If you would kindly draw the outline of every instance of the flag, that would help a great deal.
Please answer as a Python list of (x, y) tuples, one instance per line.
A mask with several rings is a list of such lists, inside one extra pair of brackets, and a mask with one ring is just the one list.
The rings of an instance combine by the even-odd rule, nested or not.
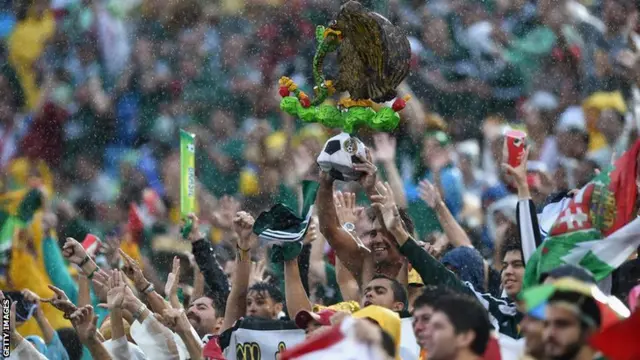
[(542, 320), (546, 317), (545, 312), (548, 301), (557, 291), (578, 293), (593, 299), (598, 307), (600, 315), (600, 329), (606, 329), (616, 324), (621, 320), (629, 316), (630, 312), (619, 299), (614, 296), (606, 296), (596, 285), (587, 283), (571, 278), (562, 278), (550, 284), (546, 284), (537, 286), (527, 289), (521, 293), (519, 297), (526, 313), (535, 318)]
[[(232, 328), (227, 330), (220, 336), (219, 343), (227, 360), (258, 359), (257, 355), (261, 354), (261, 360), (276, 360), (276, 355), (301, 343), (305, 340), (304, 330), (297, 328), (294, 321), (272, 320), (249, 318), (240, 319)], [(418, 360), (420, 355), (420, 349), (416, 341), (411, 324), (413, 319), (409, 316), (401, 319), (401, 329), (399, 354), (402, 360)], [(334, 359), (342, 359), (341, 356)]]
[(549, 233), (549, 237), (536, 251), (527, 264), (523, 286), (529, 287), (538, 283), (541, 274), (563, 264), (568, 264), (580, 266), (591, 272), (597, 281), (604, 279), (633, 253), (640, 244), (640, 222), (634, 212), (634, 208), (637, 194), (636, 182), (637, 159), (640, 152), (640, 141), (637, 141), (632, 148), (616, 161), (613, 167), (599, 175), (586, 185), (574, 196), (560, 213)]
[(92, 234), (88, 234), (85, 238), (82, 243), (82, 246), (87, 254), (88, 255), (93, 258), (95, 257), (97, 252), (101, 245), (101, 241), (99, 238)]
[(347, 360), (364, 359), (368, 359), (372, 360), (383, 359), (382, 354), (369, 346), (360, 342), (355, 339), (354, 332), (355, 319), (351, 318), (346, 318), (341, 324), (335, 325), (328, 330), (311, 337), (304, 342), (282, 352), (280, 355), (280, 360), (290, 360), (294, 359), (303, 360), (324, 360), (343, 359)]
[(160, 203), (159, 195), (152, 189), (148, 188), (143, 191), (143, 198), (140, 204), (134, 202), (129, 205), (128, 222), (128, 229), (135, 243), (140, 244), (142, 241), (144, 230), (152, 227), (161, 211), (164, 211), (163, 207), (164, 205)]
[(279, 243), (298, 242), (302, 240), (306, 234), (310, 222), (314, 204), (319, 184), (312, 181), (303, 181), (302, 185), (303, 195), (302, 217), (298, 216), (295, 211), (283, 204), (276, 204), (269, 210), (261, 213), (256, 220), (254, 224), (253, 231), (263, 243)]
[(219, 344), (223, 351), (225, 358), (229, 360), (276, 360), (278, 354), (289, 347), (296, 345), (304, 341), (305, 337), (304, 331), (297, 328), (294, 321), (274, 320), (263, 319), (251, 317), (239, 319), (234, 326), (221, 334), (219, 338)]
[(599, 351), (609, 360), (631, 360), (640, 359), (640, 342), (638, 342), (638, 332), (640, 329), (640, 312), (636, 311), (630, 317), (611, 326), (596, 334), (589, 339), (589, 343), (594, 349)]
[(180, 201), (181, 217), (185, 218), (191, 213), (195, 212), (195, 194), (196, 190), (195, 167), (195, 135), (187, 132), (181, 129), (180, 132)]

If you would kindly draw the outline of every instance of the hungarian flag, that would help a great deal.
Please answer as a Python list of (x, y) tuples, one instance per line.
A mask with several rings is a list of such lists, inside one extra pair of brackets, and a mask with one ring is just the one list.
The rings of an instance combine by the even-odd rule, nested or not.
[(636, 182), (637, 159), (640, 152), (640, 141), (637, 141), (631, 150), (627, 151), (614, 165), (610, 170), (599, 175), (581, 189), (561, 212), (550, 230), (549, 237), (536, 251), (527, 264), (524, 282), (525, 288), (537, 284), (541, 274), (564, 264), (581, 266), (592, 273), (597, 281), (602, 280), (623, 263), (640, 245), (640, 220), (636, 219), (635, 204), (637, 195)]

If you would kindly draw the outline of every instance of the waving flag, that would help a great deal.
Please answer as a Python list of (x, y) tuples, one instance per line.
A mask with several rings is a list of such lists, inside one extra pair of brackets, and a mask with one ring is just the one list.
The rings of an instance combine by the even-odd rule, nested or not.
[(570, 201), (560, 213), (550, 231), (548, 239), (536, 251), (527, 264), (524, 282), (525, 287), (536, 285), (541, 274), (563, 264), (569, 264), (581, 266), (591, 272), (597, 281), (602, 280), (623, 263), (640, 245), (640, 223), (634, 211), (637, 194), (636, 182), (637, 160), (640, 150), (640, 140), (617, 161), (612, 169), (599, 175), (581, 189)]
[(309, 226), (316, 196), (319, 184), (312, 181), (303, 181), (302, 186), (303, 196), (302, 217), (297, 216), (295, 212), (283, 204), (276, 204), (271, 209), (260, 214), (254, 224), (253, 231), (263, 243), (288, 243), (301, 241), (305, 236)]
[(348, 360), (353, 359), (370, 359), (372, 360), (384, 358), (381, 353), (377, 352), (368, 345), (360, 342), (356, 340), (353, 334), (354, 330), (355, 319), (351, 318), (347, 318), (341, 324), (332, 326), (332, 328), (315, 336), (313, 336), (304, 342), (282, 352), (280, 355), (280, 360), (290, 360), (294, 359), (305, 360), (342, 359)]

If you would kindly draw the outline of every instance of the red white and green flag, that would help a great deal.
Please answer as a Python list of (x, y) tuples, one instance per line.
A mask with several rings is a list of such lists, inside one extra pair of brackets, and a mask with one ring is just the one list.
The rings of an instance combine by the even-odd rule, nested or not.
[(640, 151), (640, 140), (619, 159), (610, 170), (599, 175), (581, 189), (573, 198), (565, 209), (560, 213), (549, 234), (549, 238), (537, 249), (527, 264), (524, 282), (526, 288), (537, 284), (541, 274), (564, 264), (568, 264), (580, 266), (591, 272), (598, 281), (602, 280), (623, 263), (640, 245), (640, 221), (637, 217), (636, 201), (637, 195), (636, 176)]

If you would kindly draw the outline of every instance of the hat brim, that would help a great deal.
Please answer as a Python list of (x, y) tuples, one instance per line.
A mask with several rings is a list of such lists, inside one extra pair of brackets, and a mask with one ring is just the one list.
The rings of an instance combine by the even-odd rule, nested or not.
[(308, 310), (300, 310), (296, 315), (294, 320), (297, 327), (301, 329), (306, 329), (310, 322), (314, 320), (319, 323), (321, 319), (319, 315), (315, 313), (307, 311)]

